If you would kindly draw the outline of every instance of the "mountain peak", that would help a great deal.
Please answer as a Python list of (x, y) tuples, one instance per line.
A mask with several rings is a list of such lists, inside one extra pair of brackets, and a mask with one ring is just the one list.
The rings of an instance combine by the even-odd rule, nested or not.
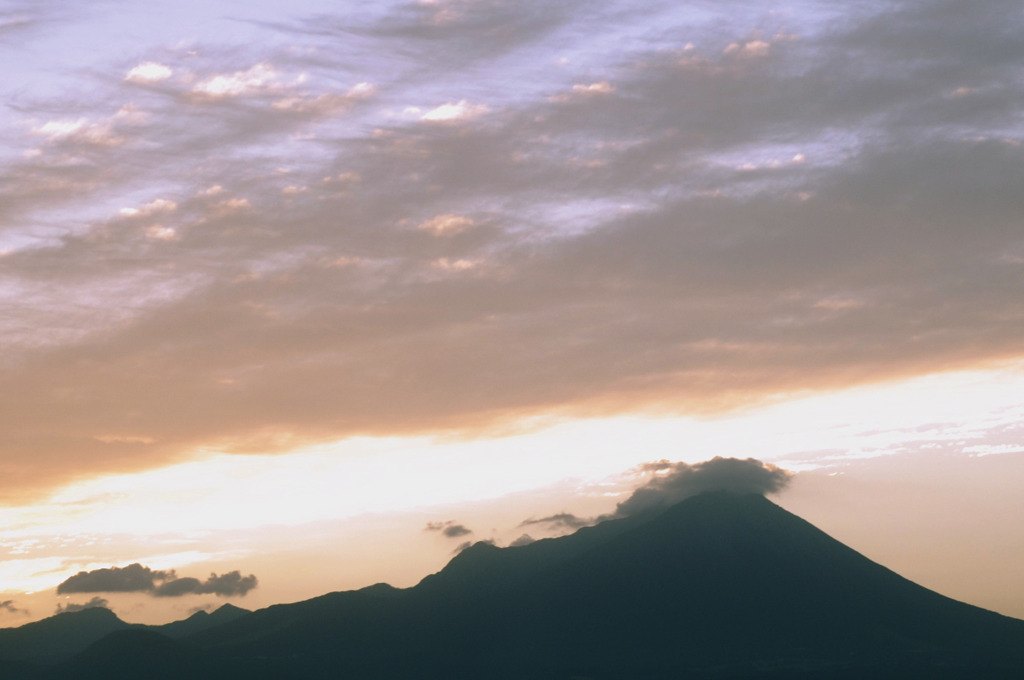
[[(703, 492), (659, 511), (609, 520), (565, 536), (510, 549), (479, 542), (453, 558), (445, 568), (410, 589), (395, 589), (380, 585), (248, 613), (228, 605), (205, 617), (205, 623), (225, 612), (239, 617), (189, 634), (186, 646), (200, 651), (201, 667), (181, 648), (155, 637), (117, 636), (125, 644), (137, 639), (167, 660), (165, 669), (182, 659), (173, 678), (268, 677), (365, 677), (387, 680), (433, 676), (457, 679), (601, 677), (611, 679), (679, 677), (713, 680), (729, 677), (799, 678), (922, 677), (1017, 678), (1024, 669), (1024, 623), (957, 602), (912, 583), (854, 551), (759, 494), (721, 490)], [(109, 644), (96, 671), (117, 667), (121, 647)], [(61, 668), (74, 677), (75, 664)]]

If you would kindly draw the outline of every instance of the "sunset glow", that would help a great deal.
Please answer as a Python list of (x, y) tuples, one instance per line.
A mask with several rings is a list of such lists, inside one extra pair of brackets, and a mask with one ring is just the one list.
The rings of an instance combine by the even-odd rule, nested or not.
[(58, 595), (55, 588), (77, 573), (133, 565), (202, 580), (228, 573), (259, 576), (251, 590), (158, 597), (154, 589), (96, 594), (127, 621), (164, 622), (225, 599), (255, 608), (383, 581), (406, 587), (443, 565), (464, 542), (558, 535), (566, 528), (524, 521), (561, 512), (598, 518), (656, 473), (645, 463), (755, 457), (796, 474), (777, 500), (869, 556), (953, 597), (1024, 618), (1024, 506), (1014, 489), (1024, 488), (1024, 162), (1019, 11), (966, 11), (944, 2), (678, 4), (560, 3), (459, 0), (363, 2), (52, 2), (0, 2), (0, 342), (0, 627), (19, 626), (89, 602), (93, 591)]

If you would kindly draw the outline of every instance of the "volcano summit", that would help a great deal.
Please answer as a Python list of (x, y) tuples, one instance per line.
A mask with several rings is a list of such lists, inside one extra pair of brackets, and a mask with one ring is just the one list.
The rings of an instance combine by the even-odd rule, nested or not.
[[(641, 678), (1019, 678), (1024, 671), (1024, 623), (930, 592), (875, 563), (759, 495), (712, 490), (675, 504), (600, 523), (567, 536), (504, 549), (480, 542), (459, 554), (441, 571), (404, 590), (382, 584), (249, 613), (175, 640), (157, 637), (161, 631), (116, 631), (62, 664), (26, 666), (21, 677), (272, 678), (520, 678), (618, 680)], [(154, 650), (151, 659), (139, 650)]]

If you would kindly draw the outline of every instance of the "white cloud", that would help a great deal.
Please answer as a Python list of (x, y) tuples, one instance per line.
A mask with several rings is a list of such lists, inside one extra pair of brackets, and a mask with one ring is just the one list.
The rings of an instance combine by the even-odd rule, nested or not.
[(161, 226), (162, 225), (153, 225), (146, 230), (146, 234), (150, 239), (167, 241), (176, 240), (178, 236), (177, 232), (174, 228)]
[(735, 42), (728, 45), (723, 52), (726, 54), (737, 55), (745, 57), (761, 57), (769, 55), (771, 44), (762, 40), (756, 39), (741, 43)]
[(347, 96), (355, 98), (364, 98), (376, 94), (377, 90), (376, 86), (367, 82), (361, 82), (354, 86), (348, 91)]
[(238, 71), (229, 75), (218, 75), (202, 81), (193, 88), (194, 93), (216, 98), (240, 96), (272, 86), (278, 80), (277, 71), (267, 63), (259, 63), (244, 71)]
[(418, 228), (424, 231), (428, 231), (436, 236), (443, 236), (458, 233), (466, 230), (475, 225), (474, 221), (470, 218), (454, 214), (443, 214), (434, 217), (420, 224)]
[(32, 129), (33, 134), (44, 137), (48, 142), (59, 142), (68, 141), (103, 146), (114, 146), (119, 144), (124, 140), (115, 134), (108, 122), (91, 123), (85, 117), (75, 120), (68, 120), (50, 121)]
[(251, 208), (251, 204), (248, 199), (242, 198), (233, 198), (222, 201), (217, 204), (217, 207), (225, 211), (239, 211)]
[(149, 61), (140, 64), (131, 69), (126, 75), (124, 79), (129, 82), (148, 83), (160, 82), (169, 79), (173, 74), (172, 68), (156, 62)]
[(614, 92), (614, 88), (608, 81), (602, 81), (585, 85), (583, 84), (575, 84), (572, 88), (573, 92), (585, 94), (608, 94)]
[(429, 111), (421, 116), (421, 120), (433, 122), (451, 122), (461, 120), (469, 120), (477, 117), (485, 113), (490, 109), (486, 104), (472, 104), (465, 100), (460, 100), (459, 102), (453, 103), (447, 103)]
[(448, 258), (439, 258), (431, 263), (434, 268), (446, 271), (465, 271), (477, 268), (481, 264), (477, 261), (464, 259), (463, 258), (452, 260)]
[(171, 212), (177, 209), (177, 203), (168, 199), (158, 198), (137, 208), (121, 208), (118, 213), (124, 217), (131, 217), (148, 216), (157, 213)]

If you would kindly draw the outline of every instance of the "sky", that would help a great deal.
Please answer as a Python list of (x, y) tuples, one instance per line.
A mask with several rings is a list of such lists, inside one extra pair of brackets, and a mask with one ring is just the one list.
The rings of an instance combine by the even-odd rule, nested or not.
[(107, 605), (129, 622), (162, 623), (228, 602), (250, 609), (384, 581), (407, 587), (441, 566), (467, 541), (512, 542), (566, 533), (575, 518), (609, 517), (637, 488), (666, 488), (664, 477), (717, 456), (759, 460), (792, 473), (769, 497), (875, 560), (946, 595), (1024, 619), (1024, 199), (1024, 18), (1018, 1), (667, 2), (491, 0), (343, 1), (0, 0), (0, 626), (15, 626), (82, 606)]

